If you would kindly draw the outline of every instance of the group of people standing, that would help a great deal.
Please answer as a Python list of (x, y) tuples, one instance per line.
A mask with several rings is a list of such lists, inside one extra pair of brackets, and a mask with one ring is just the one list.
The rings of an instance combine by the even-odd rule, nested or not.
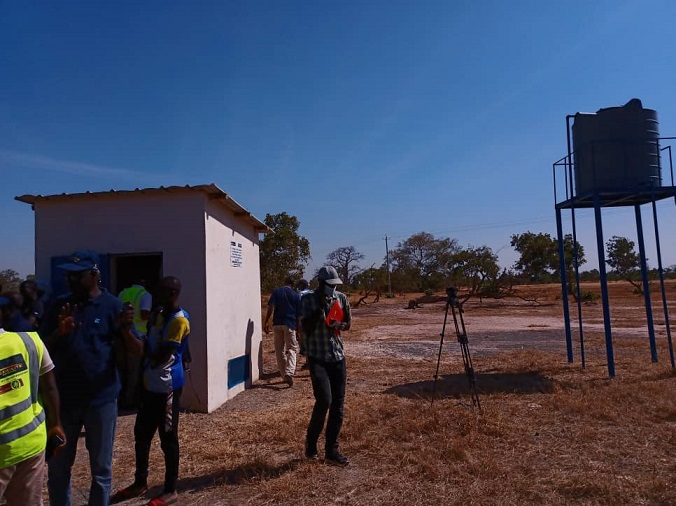
[(0, 325), (6, 330), (16, 332), (22, 332), (33, 331), (38, 329), (44, 314), (44, 300), (45, 294), (36, 281), (32, 279), (22, 281), (19, 287), (19, 291), (9, 291), (3, 292), (2, 286), (0, 286)]
[[(71, 472), (76, 456), (78, 438), (84, 433), (91, 474), (89, 505), (102, 506), (144, 495), (148, 488), (149, 453), (153, 437), (158, 431), (166, 467), (163, 493), (146, 503), (150, 506), (162, 506), (176, 502), (179, 461), (178, 431), (180, 398), (185, 381), (183, 356), (187, 349), (190, 332), (189, 314), (178, 303), (182, 282), (174, 276), (163, 277), (155, 292), (155, 301), (140, 283), (126, 289), (117, 297), (102, 287), (98, 255), (89, 251), (78, 251), (59, 267), (65, 275), (71, 293), (52, 302), (46, 311), (41, 305), (36, 283), (23, 283), (20, 294), (6, 293), (0, 296), (0, 497), (8, 506), (41, 505), (45, 464), (47, 468), (49, 498), (51, 506), (71, 506)], [(289, 386), (293, 385), (297, 354), (306, 355), (315, 401), (305, 438), (305, 457), (318, 460), (318, 441), (326, 420), (325, 461), (344, 467), (350, 462), (339, 450), (338, 439), (343, 420), (346, 379), (345, 356), (341, 332), (350, 328), (352, 319), (348, 297), (335, 289), (342, 283), (334, 267), (324, 266), (318, 272), (318, 287), (312, 291), (303, 279), (296, 285), (292, 279), (272, 292), (264, 325), (267, 334), (272, 316), (276, 354), (280, 373)], [(113, 449), (121, 387), (120, 371), (127, 372), (126, 381), (134, 381), (128, 366), (131, 356), (140, 358), (140, 393), (135, 425), (135, 475), (133, 483), (111, 495)]]
[(301, 280), (296, 284), (290, 276), (285, 281), (285, 285), (274, 289), (269, 300), (264, 325), (265, 332), (269, 333), (271, 316), (275, 351), (279, 371), (285, 382), (291, 387), (297, 364), (297, 354), (305, 355), (310, 374), (315, 402), (306, 432), (305, 457), (309, 459), (318, 459), (318, 441), (326, 421), (325, 442), (325, 461), (331, 464), (345, 466), (349, 464), (349, 459), (339, 451), (338, 440), (344, 417), (344, 404), (346, 384), (346, 372), (345, 355), (341, 332), (350, 329), (352, 318), (348, 297), (335, 289), (343, 282), (333, 266), (324, 266), (317, 271), (318, 287), (310, 291), (307, 281)]
[[(190, 330), (189, 315), (177, 303), (182, 288), (179, 278), (169, 276), (160, 280), (152, 310), (129, 301), (125, 302), (100, 286), (99, 256), (87, 250), (73, 253), (68, 262), (58, 266), (66, 276), (70, 293), (54, 301), (44, 314), (34, 313), (35, 321), (15, 314), (16, 308), (10, 297), (0, 297), (0, 307), (10, 307), (13, 317), (3, 317), (0, 329), (0, 501), (3, 497), (8, 505), (41, 505), (45, 462), (47, 466), (49, 500), (52, 506), (71, 506), (71, 471), (76, 456), (77, 442), (83, 431), (91, 470), (89, 504), (99, 506), (144, 494), (147, 489), (149, 451), (154, 433), (159, 432), (166, 467), (164, 488), (161, 494), (146, 504), (156, 506), (175, 503), (179, 463), (178, 410), (184, 381), (182, 356), (187, 346)], [(130, 355), (141, 357), (140, 400), (134, 429), (136, 469), (134, 484), (111, 496), (112, 458), (121, 384), (119, 371)]]

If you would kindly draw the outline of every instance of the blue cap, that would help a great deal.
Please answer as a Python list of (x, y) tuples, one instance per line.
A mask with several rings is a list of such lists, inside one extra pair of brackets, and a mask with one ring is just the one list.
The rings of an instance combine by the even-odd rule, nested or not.
[(10, 299), (9, 299), (6, 297), (0, 297), (0, 306), (2, 306), (6, 305), (10, 303)]
[(73, 253), (70, 258), (70, 262), (58, 265), (57, 267), (66, 271), (77, 272), (91, 270), (99, 270), (99, 258), (97, 254), (91, 251), (85, 250), (81, 250)]

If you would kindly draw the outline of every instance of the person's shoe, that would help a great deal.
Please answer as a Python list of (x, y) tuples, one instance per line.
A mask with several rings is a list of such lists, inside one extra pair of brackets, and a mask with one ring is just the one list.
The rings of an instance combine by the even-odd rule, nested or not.
[(145, 506), (164, 506), (176, 503), (178, 497), (177, 492), (163, 492), (161, 495), (150, 500)]
[(143, 483), (134, 482), (129, 486), (125, 488), (120, 489), (114, 494), (110, 498), (110, 504), (114, 504), (142, 496), (146, 493), (148, 489), (147, 484)]
[(287, 375), (284, 376), (284, 381), (289, 385), (287, 386), (292, 387), (294, 383), (293, 378), (293, 376), (287, 374)]
[(310, 446), (306, 443), (305, 447), (305, 451), (304, 454), (306, 459), (313, 460), (317, 460), (318, 458), (318, 453), (316, 447), (317, 446)]
[(334, 452), (336, 453), (326, 454), (325, 460), (328, 464), (343, 467), (347, 466), (350, 462), (348, 458), (338, 452)]

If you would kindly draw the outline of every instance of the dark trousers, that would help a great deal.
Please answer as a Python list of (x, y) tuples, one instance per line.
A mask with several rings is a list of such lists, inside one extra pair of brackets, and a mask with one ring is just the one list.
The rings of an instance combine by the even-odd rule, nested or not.
[(315, 401), (315, 403), (307, 431), (307, 444), (310, 449), (315, 449), (328, 412), (328, 419), (326, 427), (325, 448), (326, 454), (330, 455), (338, 452), (338, 437), (343, 423), (345, 390), (346, 386), (346, 369), (345, 360), (338, 362), (324, 362), (309, 358), (309, 367)]
[(178, 389), (171, 394), (149, 392), (142, 388), (139, 410), (136, 419), (134, 430), (135, 440), (136, 470), (135, 481), (141, 483), (147, 483), (150, 447), (155, 433), (158, 430), (165, 463), (165, 471), (164, 492), (169, 493), (175, 492), (179, 468), (179, 449), (178, 430), (180, 398), (182, 389)]

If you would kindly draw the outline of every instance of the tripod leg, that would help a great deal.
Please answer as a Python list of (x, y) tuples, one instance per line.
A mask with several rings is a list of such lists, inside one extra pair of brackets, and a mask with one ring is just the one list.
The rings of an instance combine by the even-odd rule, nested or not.
[(478, 393), (476, 389), (476, 379), (471, 359), (470, 350), (469, 352), (468, 342), (464, 341), (461, 345), (463, 355), (463, 359), (465, 366), (465, 370), (469, 380), (469, 384), (472, 401), (477, 408), (481, 409)]
[(432, 396), (431, 405), (433, 405), (436, 393), (436, 389), (441, 357), (446, 326), (448, 311), (449, 304), (447, 303), (445, 310), (444, 322), (443, 323), (442, 330), (440, 334), (440, 344), (439, 348), (438, 357), (434, 379), (433, 391)]
[(469, 381), (470, 392), (473, 404), (478, 408), (481, 409), (478, 393), (476, 390), (476, 380), (470, 354), (464, 320), (462, 307), (458, 306), (458, 315), (456, 316), (455, 307), (452, 307), (452, 313), (456, 329), (457, 338), (461, 346), (461, 350), (465, 372)]

